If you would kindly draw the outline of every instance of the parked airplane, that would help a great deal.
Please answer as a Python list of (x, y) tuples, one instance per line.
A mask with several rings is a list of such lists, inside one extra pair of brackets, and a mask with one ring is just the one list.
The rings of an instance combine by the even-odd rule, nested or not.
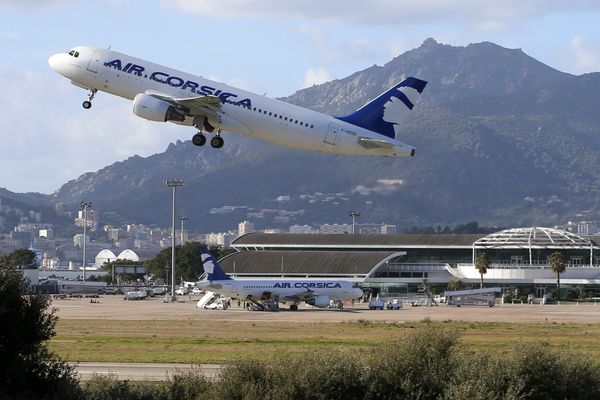
[(363, 291), (350, 282), (337, 280), (314, 280), (272, 279), (268, 280), (240, 279), (233, 279), (225, 273), (206, 247), (201, 248), (201, 257), (206, 278), (196, 283), (199, 288), (217, 293), (223, 296), (249, 300), (260, 305), (269, 300), (277, 302), (291, 302), (290, 311), (298, 311), (298, 303), (303, 301), (310, 305), (321, 308), (329, 307), (331, 301), (336, 302), (361, 298), (363, 295)]
[(132, 100), (134, 114), (148, 120), (193, 126), (199, 130), (191, 139), (195, 145), (201, 146), (207, 143), (203, 131), (215, 134), (210, 141), (212, 147), (219, 148), (223, 146), (222, 130), (238, 133), (284, 146), (306, 150), (333, 153), (378, 156), (414, 156), (416, 149), (395, 139), (399, 136), (399, 129), (428, 82), (412, 77), (406, 78), (352, 114), (340, 117), (332, 117), (300, 107), (169, 68), (110, 50), (86, 46), (80, 46), (49, 58), (50, 67), (67, 78), (75, 85), (90, 91), (87, 100), (83, 102), (83, 108), (89, 109), (97, 92), (102, 91)]

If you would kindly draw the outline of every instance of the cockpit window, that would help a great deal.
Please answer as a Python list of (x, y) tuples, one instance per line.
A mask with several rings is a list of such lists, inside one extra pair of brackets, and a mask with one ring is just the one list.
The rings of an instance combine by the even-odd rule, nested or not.
[(79, 56), (79, 52), (74, 50), (72, 50), (68, 52), (68, 54), (76, 58)]

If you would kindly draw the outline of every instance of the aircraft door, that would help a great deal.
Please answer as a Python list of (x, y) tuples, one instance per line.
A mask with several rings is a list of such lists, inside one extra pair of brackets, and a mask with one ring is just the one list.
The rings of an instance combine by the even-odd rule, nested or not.
[(323, 141), (328, 144), (333, 145), (337, 144), (336, 143), (338, 132), (339, 134), (340, 127), (338, 124), (331, 122), (329, 125), (326, 135)]
[(96, 73), (98, 72), (98, 68), (100, 61), (101, 60), (103, 56), (103, 52), (98, 50), (95, 50), (90, 60), (87, 69), (88, 71)]

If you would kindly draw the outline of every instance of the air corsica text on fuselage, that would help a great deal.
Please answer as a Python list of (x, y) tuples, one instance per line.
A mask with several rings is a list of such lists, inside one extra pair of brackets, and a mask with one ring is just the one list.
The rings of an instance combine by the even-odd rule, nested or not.
[[(226, 102), (235, 105), (245, 107), (251, 110), (251, 100), (247, 98), (242, 100), (232, 100), (239, 96), (235, 94), (221, 91), (206, 85), (202, 86), (193, 81), (187, 80), (161, 72), (152, 72), (148, 78), (162, 84), (166, 84), (170, 86), (184, 90), (189, 89), (191, 92), (202, 95), (211, 95), (219, 98), (223, 104)], [(104, 63), (104, 66), (116, 69), (120, 71), (141, 76), (145, 69), (145, 67), (132, 63), (128, 63), (123, 67), (120, 59), (117, 59)], [(147, 73), (143, 76), (147, 77)]]
[(273, 288), (303, 288), (307, 289), (324, 288), (341, 288), (341, 284), (338, 282), (298, 282), (294, 283), (288, 282), (278, 282), (273, 285)]

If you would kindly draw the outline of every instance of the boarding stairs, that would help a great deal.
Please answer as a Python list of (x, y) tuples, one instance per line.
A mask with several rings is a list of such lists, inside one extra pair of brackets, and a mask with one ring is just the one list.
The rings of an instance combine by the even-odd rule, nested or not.
[(245, 299), (245, 303), (249, 305), (249, 310), (264, 311), (279, 311), (279, 304), (275, 299), (269, 298), (265, 300), (257, 300), (249, 296), (249, 297)]
[(197, 303), (196, 307), (201, 309), (212, 301), (216, 295), (216, 293), (211, 291), (207, 291), (199, 300)]
[(428, 288), (425, 284), (421, 284), (418, 288), (417, 292), (422, 293), (423, 293), (426, 299), (426, 304), (429, 306), (434, 306), (432, 305), (438, 306), (438, 304), (431, 293)]
[(501, 288), (485, 288), (479, 289), (453, 291), (445, 291), (446, 303), (449, 305), (454, 305), (458, 306), (465, 305), (487, 305), (491, 307), (495, 305), (496, 294), (501, 292)]

